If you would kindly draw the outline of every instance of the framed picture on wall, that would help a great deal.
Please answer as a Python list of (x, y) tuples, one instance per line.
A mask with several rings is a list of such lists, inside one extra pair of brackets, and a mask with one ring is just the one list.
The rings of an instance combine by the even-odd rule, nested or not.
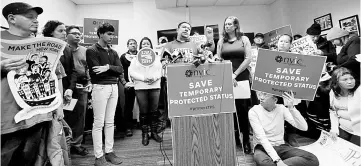
[(314, 19), (314, 22), (317, 23), (321, 25), (321, 31), (323, 31), (331, 29), (333, 27), (331, 13), (324, 15)]
[(356, 34), (354, 35), (360, 36), (360, 26), (359, 22), (358, 15), (353, 15), (355, 16), (352, 16), (345, 18), (339, 20), (339, 22), (340, 28), (345, 30), (351, 33), (352, 34)]

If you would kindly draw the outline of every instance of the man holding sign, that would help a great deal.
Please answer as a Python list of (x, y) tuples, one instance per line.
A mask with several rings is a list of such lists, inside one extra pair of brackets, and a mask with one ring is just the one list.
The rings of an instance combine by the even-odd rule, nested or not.
[(285, 92), (290, 92), (292, 89), (296, 99), (301, 99), (313, 101), (316, 92), (323, 67), (326, 57), (322, 56), (313, 56), (296, 54), (292, 53), (272, 51), (260, 49), (257, 61), (255, 72), (253, 79), (252, 89), (269, 93), (280, 96)]

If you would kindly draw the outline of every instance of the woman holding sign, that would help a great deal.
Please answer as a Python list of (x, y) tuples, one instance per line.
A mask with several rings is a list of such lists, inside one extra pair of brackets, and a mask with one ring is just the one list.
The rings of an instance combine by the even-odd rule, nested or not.
[[(225, 19), (223, 29), (223, 38), (220, 39), (218, 43), (217, 56), (225, 60), (230, 60), (232, 63), (233, 72), (232, 79), (233, 77), (234, 86), (236, 87), (238, 81), (249, 81), (250, 74), (247, 68), (251, 61), (251, 44), (248, 37), (244, 36), (242, 32), (240, 32), (240, 26), (238, 18), (230, 16)], [(245, 99), (235, 99), (237, 113), (236, 114), (238, 118), (235, 118), (235, 124), (240, 124), (235, 127), (240, 129), (243, 135), (243, 146), (246, 153), (250, 153), (251, 149), (249, 139), (249, 125), (248, 112), (250, 105), (250, 99), (249, 98)], [(236, 135), (236, 143), (240, 142), (239, 141)], [(235, 134), (238, 135), (238, 133)]]
[[(351, 72), (347, 68), (341, 67), (333, 72), (331, 79), (331, 84), (330, 101), (331, 110), (330, 111), (331, 124), (331, 128), (330, 132), (333, 134), (333, 138), (338, 136), (356, 145), (360, 146), (360, 136), (359, 131), (354, 131), (352, 124), (359, 116), (351, 116), (351, 112), (350, 107), (350, 101), (352, 101), (354, 96), (358, 96), (355, 93), (359, 86), (359, 82), (355, 80), (355, 79)], [(357, 100), (360, 101), (360, 99)]]
[(161, 75), (162, 65), (160, 61), (160, 57), (155, 55), (154, 51), (151, 49), (153, 48), (150, 38), (144, 37), (141, 41), (139, 50), (137, 57), (133, 59), (129, 67), (129, 76), (133, 79), (135, 91), (138, 103), (139, 103), (140, 117), (139, 117), (141, 125), (142, 133), (142, 144), (146, 147), (149, 143), (148, 126), (151, 125), (151, 137), (157, 142), (161, 142), (162, 138), (157, 134), (157, 123), (160, 115), (158, 111), (158, 106), (160, 91), (160, 81)]

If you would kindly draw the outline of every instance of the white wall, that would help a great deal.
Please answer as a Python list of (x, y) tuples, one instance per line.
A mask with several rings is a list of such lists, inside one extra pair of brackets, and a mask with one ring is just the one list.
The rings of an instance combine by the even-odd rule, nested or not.
[[(39, 31), (41, 31), (45, 24), (48, 20), (58, 20), (66, 24), (67, 25), (71, 25), (75, 23), (75, 21), (74, 17), (76, 14), (76, 6), (72, 1), (68, 0), (21, 0), (21, 2), (24, 2), (29, 4), (33, 6), (38, 6), (43, 8), (44, 12), (40, 15), (38, 16), (39, 26)], [(14, 2), (14, 0), (1, 0), (1, 9), (7, 5), (8, 4)], [(1, 16), (1, 26), (8, 27), (8, 26), (7, 22), (3, 16)]]
[(270, 25), (268, 26), (271, 28), (266, 31), (268, 32), (279, 27), (281, 27), (285, 25), (287, 25), (287, 20), (286, 22), (287, 16), (286, 18), (287, 14), (285, 8), (286, 8), (286, 4), (285, 1), (287, 0), (278, 0), (276, 1), (270, 5), (268, 7), (270, 13), (269, 17), (270, 21)]
[(268, 7), (263, 5), (259, 6), (218, 7), (203, 7), (179, 8), (157, 9), (154, 0), (134, 0), (134, 3), (118, 4), (88, 5), (77, 5), (76, 25), (82, 25), (84, 18), (114, 19), (120, 21), (119, 30), (119, 45), (113, 47), (120, 53), (127, 51), (126, 42), (129, 38), (134, 38), (139, 42), (141, 38), (147, 36), (152, 40), (154, 46), (157, 42), (157, 30), (172, 29), (176, 28), (178, 23), (184, 21), (189, 21), (194, 26), (200, 26), (206, 24), (218, 24), (220, 29), (222, 30), (224, 19), (228, 16), (234, 15), (239, 18), (243, 32), (265, 32), (270, 29), (269, 24), (270, 23)]
[(119, 35), (118, 46), (114, 46), (114, 49), (118, 51), (118, 53), (122, 53), (127, 50), (126, 45), (127, 40), (131, 38), (135, 39), (139, 42), (142, 37), (149, 37), (152, 41), (154, 46), (157, 42), (157, 30), (175, 28), (177, 24), (176, 23), (180, 21), (184, 21), (185, 17), (185, 10), (180, 8), (176, 9), (166, 9), (164, 10), (156, 9), (155, 3), (153, 0), (147, 1), (138, 0), (133, 3), (112, 4), (90, 5), (78, 5), (77, 8), (76, 25), (83, 25), (84, 18), (89, 18), (110, 19), (119, 20)]
[(231, 16), (235, 16), (239, 19), (241, 31), (246, 32), (254, 32), (256, 33), (261, 32), (263, 33), (269, 30), (270, 26), (270, 16), (269, 18), (270, 13), (268, 7), (264, 5), (260, 5), (256, 6), (239, 6), (229, 7), (231, 6), (223, 7), (194, 7), (190, 8), (190, 21), (193, 26), (199, 26), (207, 24), (218, 24), (220, 31), (223, 31), (223, 25), (226, 17)]
[[(288, 1), (282, 0), (278, 0), (286, 4), (285, 5), (286, 14), (283, 16), (286, 16), (285, 21), (286, 24), (291, 24), (294, 33), (298, 33), (302, 35), (306, 35), (306, 31), (313, 23), (314, 19), (320, 16), (330, 13), (332, 18), (333, 27), (339, 27), (339, 20), (343, 18), (358, 14), (360, 20), (360, 0), (286, 0)], [(327, 31), (323, 31), (322, 34), (327, 34)]]

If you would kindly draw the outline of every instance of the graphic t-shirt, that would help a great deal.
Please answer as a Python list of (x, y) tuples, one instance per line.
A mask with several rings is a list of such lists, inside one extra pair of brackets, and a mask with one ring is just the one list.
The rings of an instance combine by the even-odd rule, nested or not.
[(192, 42), (181, 42), (176, 40), (171, 42), (170, 42), (165, 45), (165, 47), (171, 54), (175, 51), (176, 51), (180, 52), (183, 56), (183, 58), (180, 58), (175, 61), (175, 63), (188, 63), (193, 61), (193, 55), (198, 55), (199, 53), (197, 48), (197, 44)]

